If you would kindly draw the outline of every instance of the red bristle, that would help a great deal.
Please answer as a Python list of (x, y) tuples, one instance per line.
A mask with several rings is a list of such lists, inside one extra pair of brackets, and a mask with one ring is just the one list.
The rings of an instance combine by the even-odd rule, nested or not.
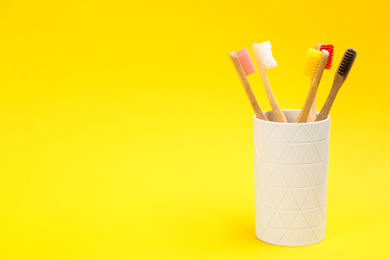
[(333, 59), (334, 51), (334, 46), (332, 45), (322, 45), (320, 49), (321, 50), (327, 50), (329, 53), (329, 57), (327, 63), (325, 67), (325, 69), (331, 69)]

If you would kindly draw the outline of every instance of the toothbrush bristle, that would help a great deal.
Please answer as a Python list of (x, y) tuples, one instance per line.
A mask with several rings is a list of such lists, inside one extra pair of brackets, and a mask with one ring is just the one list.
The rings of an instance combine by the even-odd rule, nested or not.
[(237, 54), (237, 55), (241, 65), (244, 71), (246, 76), (247, 76), (255, 72), (256, 72), (256, 70), (253, 62), (247, 49), (248, 48), (245, 48), (235, 53)]
[(340, 76), (346, 76), (349, 72), (353, 64), (357, 54), (356, 50), (352, 48), (350, 48), (345, 51), (345, 52), (339, 66), (338, 71), (337, 71)]
[(334, 46), (332, 45), (322, 45), (320, 49), (321, 50), (327, 50), (329, 52), (329, 56), (326, 64), (325, 69), (331, 69), (332, 65), (333, 58), (334, 52)]
[(271, 49), (272, 47), (270, 42), (268, 41), (258, 44), (258, 49), (260, 56), (262, 62), (265, 69), (267, 69), (272, 68), (277, 66), (277, 62), (276, 61), (272, 55), (272, 51)]
[(322, 54), (322, 52), (311, 48), (310, 47), (304, 64), (303, 74), (307, 76), (314, 77), (315, 77), (319, 65), (321, 60)]

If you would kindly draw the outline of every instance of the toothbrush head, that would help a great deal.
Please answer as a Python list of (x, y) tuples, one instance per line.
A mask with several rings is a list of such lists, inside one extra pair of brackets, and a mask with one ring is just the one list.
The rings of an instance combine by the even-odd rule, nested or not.
[(321, 45), (320, 50), (327, 50), (329, 53), (329, 57), (327, 61), (327, 63), (325, 67), (325, 69), (331, 69), (332, 65), (333, 58), (334, 52), (334, 46), (332, 45)]
[(265, 69), (267, 69), (272, 68), (277, 66), (277, 63), (272, 54), (272, 50), (271, 49), (272, 47), (270, 42), (268, 41), (258, 44), (258, 49), (261, 60)]
[(322, 51), (314, 50), (316, 49), (309, 48), (304, 65), (303, 72), (304, 75), (312, 77), (315, 77), (319, 65), (322, 57)]
[(246, 76), (247, 76), (255, 72), (256, 72), (256, 70), (253, 62), (247, 49), (248, 48), (245, 48), (237, 52), (236, 53), (242, 67)]
[(357, 55), (357, 51), (356, 50), (352, 48), (348, 48), (345, 52), (341, 61), (338, 68), (337, 73), (341, 76), (348, 76), (350, 70), (354, 62)]

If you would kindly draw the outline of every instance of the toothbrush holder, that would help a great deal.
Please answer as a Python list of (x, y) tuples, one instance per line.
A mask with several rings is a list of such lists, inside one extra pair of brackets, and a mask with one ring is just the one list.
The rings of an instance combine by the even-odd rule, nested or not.
[(265, 121), (254, 117), (254, 140), (255, 210), (256, 236), (261, 240), (271, 244), (283, 246), (303, 246), (315, 244), (322, 241), (325, 237), (328, 165), (328, 155), (330, 124), (330, 117), (322, 121), (306, 123), (293, 123), (301, 110), (283, 110), (287, 119), (288, 123), (277, 123), (271, 110), (264, 113), (270, 121)]

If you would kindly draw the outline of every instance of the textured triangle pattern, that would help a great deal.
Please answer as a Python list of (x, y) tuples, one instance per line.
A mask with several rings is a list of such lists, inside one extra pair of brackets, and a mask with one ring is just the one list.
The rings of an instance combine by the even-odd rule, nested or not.
[[(328, 152), (330, 120), (304, 124), (291, 124), (268, 122), (254, 118), (255, 168), (256, 235), (261, 240), (275, 245), (292, 246), (302, 246), (314, 244), (323, 240), (325, 236), (328, 166)], [(296, 113), (293, 117), (298, 115), (300, 111), (287, 111), (285, 116), (289, 119), (289, 113)]]

